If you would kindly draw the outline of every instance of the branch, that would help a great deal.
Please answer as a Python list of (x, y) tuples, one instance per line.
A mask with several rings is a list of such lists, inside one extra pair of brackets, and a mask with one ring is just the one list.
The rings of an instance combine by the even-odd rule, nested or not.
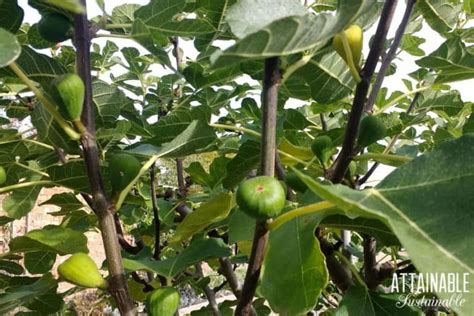
[[(262, 94), (262, 116), (263, 120), (262, 129), (262, 137), (261, 142), (262, 146), (261, 153), (261, 174), (268, 176), (273, 176), (275, 168), (276, 130), (278, 93), (281, 76), (278, 57), (272, 57), (265, 60), (264, 76)], [(235, 315), (252, 315), (252, 302), (258, 282), (268, 239), (268, 232), (265, 221), (257, 221), (256, 224), (252, 248), (246, 275), (242, 291), (236, 308)]]
[[(121, 314), (127, 316), (136, 314), (135, 308), (129, 294), (123, 266), (114, 217), (115, 210), (108, 198), (103, 183), (100, 166), (99, 155), (95, 135), (95, 127), (93, 106), (92, 99), (92, 82), (90, 66), (90, 51), (89, 24), (86, 11), (82, 14), (74, 14), (75, 31), (74, 42), (77, 51), (76, 62), (77, 72), (84, 82), (85, 88), (85, 97), (83, 110), (81, 118), (82, 122), (86, 129), (81, 138), (81, 140), (86, 168), (91, 188), (95, 210), (97, 214), (107, 259), (110, 278), (109, 285), (110, 283), (109, 291), (116, 302)], [(81, 0), (81, 4), (86, 8), (86, 0)]]
[(378, 276), (379, 268), (377, 264), (376, 255), (376, 241), (374, 237), (368, 236), (364, 236), (363, 244), (364, 264), (364, 273), (365, 283), (367, 284), (368, 288), (374, 290), (378, 285)]
[(375, 100), (381, 87), (387, 71), (396, 55), (396, 53), (399, 47), (407, 26), (409, 22), (411, 14), (413, 10), (416, 0), (408, 0), (406, 6), (405, 12), (401, 22), (397, 30), (391, 46), (389, 50), (382, 60), (382, 63), (373, 86), (367, 102), (363, 110), (368, 113), (372, 113)]
[(234, 271), (231, 263), (229, 259), (230, 258), (221, 258), (219, 259), (220, 267), (219, 272), (224, 276), (228, 283), (232, 291), (236, 298), (239, 298), (242, 290), (241, 285)]
[[(207, 285), (204, 288), (204, 292), (208, 300), (214, 316), (221, 316), (218, 305), (216, 300), (214, 291)], [(196, 273), (199, 278), (204, 278), (203, 269), (202, 271), (201, 263), (197, 263), (196, 265), (195, 263)]]
[(347, 125), (342, 148), (333, 165), (327, 172), (327, 178), (334, 183), (340, 183), (343, 179), (349, 165), (353, 158), (356, 140), (359, 128), (359, 124), (372, 77), (375, 71), (376, 66), (381, 55), (390, 24), (392, 20), (398, 0), (394, 0), (385, 2), (380, 19), (367, 60), (361, 72), (361, 80), (357, 85), (352, 107)]

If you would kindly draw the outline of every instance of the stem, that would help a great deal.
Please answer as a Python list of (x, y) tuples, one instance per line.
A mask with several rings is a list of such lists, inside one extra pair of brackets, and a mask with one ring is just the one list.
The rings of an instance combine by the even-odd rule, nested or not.
[(343, 179), (349, 165), (354, 155), (356, 139), (358, 134), (359, 124), (366, 99), (370, 84), (370, 82), (383, 49), (383, 45), (385, 41), (395, 10), (398, 0), (394, 0), (385, 2), (381, 16), (367, 60), (361, 73), (361, 80), (357, 86), (343, 142), (342, 148), (333, 165), (328, 171), (327, 178), (334, 183), (340, 183)]
[[(99, 155), (95, 135), (95, 126), (92, 96), (92, 82), (90, 66), (90, 50), (89, 23), (86, 11), (82, 14), (74, 14), (75, 31), (74, 42), (77, 51), (76, 62), (77, 72), (84, 82), (85, 88), (85, 97), (83, 111), (81, 117), (82, 122), (87, 130), (82, 134), (81, 141), (86, 168), (91, 188), (95, 211), (98, 217), (99, 225), (101, 232), (108, 264), (109, 276), (109, 291), (116, 303), (122, 315), (129, 316), (137, 314), (129, 293), (122, 262), (121, 249), (118, 240), (114, 217), (115, 209), (108, 199), (103, 183), (100, 166)], [(86, 8), (86, 0), (80, 0), (81, 4)]]
[(304, 55), (299, 60), (292, 64), (284, 71), (281, 82), (281, 85), (283, 85), (290, 76), (299, 69), (304, 66), (310, 61), (313, 56), (314, 55)]
[(26, 75), (18, 65), (14, 62), (9, 65), (10, 69), (22, 80), (41, 102), (52, 116), (53, 118), (69, 137), (73, 140), (79, 140), (80, 136), (69, 124), (61, 115), (56, 109), (56, 107), (53, 103), (48, 100), (41, 90), (37, 88), (34, 84)]
[(369, 236), (364, 236), (363, 244), (364, 262), (364, 270), (365, 282), (370, 289), (375, 289), (378, 285), (378, 277), (379, 267), (377, 264), (376, 257), (377, 253), (376, 248), (376, 241), (373, 237)]
[(312, 204), (298, 208), (278, 216), (275, 220), (268, 224), (268, 229), (271, 231), (276, 229), (287, 222), (297, 217), (318, 212), (325, 210), (334, 206), (331, 202), (327, 201), (324, 201)]
[(370, 113), (373, 111), (375, 100), (381, 87), (387, 71), (391, 63), (395, 57), (398, 47), (399, 47), (404, 34), (416, 1), (417, 0), (408, 0), (406, 6), (405, 12), (401, 22), (397, 30), (391, 46), (385, 57), (384, 57), (380, 68), (366, 104), (363, 111)]
[(132, 24), (106, 24), (105, 27), (105, 29), (109, 29), (124, 28), (131, 28), (132, 26)]
[(161, 227), (161, 223), (159, 217), (159, 208), (157, 204), (156, 196), (155, 177), (155, 164), (154, 162), (150, 170), (150, 190), (153, 210), (155, 230), (155, 247), (153, 257), (156, 260), (160, 260), (161, 243), (160, 241)]
[(115, 204), (115, 209), (119, 211), (126, 197), (134, 185), (142, 175), (144, 175), (155, 162), (159, 157), (158, 155), (153, 155), (155, 156), (150, 157), (148, 161), (144, 164), (137, 175), (120, 193), (116, 203)]
[(21, 140), (25, 142), (27, 142), (46, 148), (52, 150), (54, 150), (54, 147), (48, 144), (44, 143), (34, 140), (26, 138), (22, 138)]
[(39, 185), (43, 186), (50, 185), (54, 185), (54, 182), (45, 180), (38, 180), (40, 181), (35, 181), (19, 183), (13, 185), (2, 187), (0, 189), (0, 194), (3, 193), (9, 192), (13, 190), (29, 187)]
[[(262, 137), (261, 174), (268, 176), (274, 176), (275, 165), (276, 132), (278, 89), (280, 83), (281, 75), (279, 68), (279, 57), (272, 57), (265, 60), (264, 76), (262, 94), (262, 116), (263, 120), (262, 129)], [(268, 232), (265, 221), (257, 221), (256, 224), (252, 248), (246, 275), (242, 291), (234, 314), (240, 316), (245, 315), (252, 315), (252, 302), (258, 282), (268, 239)]]
[(419, 93), (429, 89), (433, 87), (430, 85), (426, 85), (407, 92), (399, 96), (386, 105), (375, 112), (374, 115), (376, 115), (380, 113), (382, 113), (405, 98), (411, 95)]
[(49, 174), (46, 173), (32, 168), (28, 166), (16, 161), (15, 164), (18, 165), (18, 166), (33, 172), (38, 174), (49, 178), (50, 177)]
[(95, 37), (98, 38), (112, 38), (127, 39), (132, 40), (130, 36), (126, 35), (116, 34), (108, 33), (110, 34), (96, 34)]
[(209, 124), (210, 127), (213, 127), (219, 129), (225, 129), (237, 131), (249, 134), (258, 138), (261, 138), (261, 134), (253, 130), (242, 127), (232, 126), (234, 125), (216, 124)]

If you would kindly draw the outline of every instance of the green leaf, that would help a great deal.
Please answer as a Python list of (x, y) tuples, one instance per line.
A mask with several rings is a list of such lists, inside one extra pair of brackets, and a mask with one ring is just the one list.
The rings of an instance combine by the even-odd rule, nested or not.
[(383, 294), (371, 291), (366, 288), (353, 286), (345, 294), (339, 305), (339, 308), (331, 315), (338, 316), (363, 315), (366, 316), (394, 315), (413, 316), (419, 316), (421, 313), (409, 307), (410, 306), (399, 307), (400, 301), (400, 294)]
[(210, 225), (210, 224), (218, 222), (226, 218), (232, 208), (233, 203), (231, 194), (222, 192), (213, 198), (205, 202), (198, 208), (186, 216), (182, 222), (177, 226), (176, 231), (171, 240), (172, 243), (177, 243), (189, 238)]
[(19, 57), (21, 52), (21, 48), (18, 42), (16, 37), (8, 31), (0, 27), (0, 36), (2, 39), (0, 42), (0, 68), (5, 67), (9, 65), (15, 61)]
[(56, 293), (57, 292), (52, 290), (47, 293), (35, 298), (34, 300), (27, 305), (28, 308), (34, 311), (40, 312), (41, 314), (45, 314), (49, 315), (54, 313), (59, 312), (64, 305), (64, 301), (62, 296)]
[[(9, 56), (14, 56), (19, 58), (16, 61), (17, 64), (28, 77), (30, 79), (40, 83), (45, 90), (48, 90), (51, 82), (56, 76), (66, 73), (66, 69), (57, 61), (46, 55), (38, 53), (27, 46), (22, 46), (20, 56), (16, 55), (20, 52), (17, 43), (13, 46), (11, 40), (8, 39), (13, 35), (5, 34), (2, 31), (2, 39), (0, 48), (1, 56), (5, 54), (2, 49), (3, 45), (10, 45), (7, 47)], [(17, 77), (11, 70), (1, 69), (0, 71), (0, 75), (4, 75), (15, 78)], [(3, 60), (1, 60), (0, 67), (6, 66)], [(14, 51), (8, 51), (12, 49)]]
[(82, 13), (86, 10), (85, 9), (81, 4), (79, 0), (45, 0), (46, 3), (65, 10), (70, 11), (74, 13), (78, 13), (78, 14)]
[(246, 177), (250, 171), (257, 168), (259, 164), (260, 158), (260, 143), (252, 140), (248, 140), (241, 145), (237, 154), (232, 160), (227, 163), (227, 175), (223, 182), (224, 188), (228, 189), (232, 189)]
[(149, 4), (138, 9), (134, 15), (136, 19), (142, 19), (152, 33), (155, 33), (161, 36), (184, 36), (186, 37), (200, 34), (211, 33), (215, 31), (215, 28), (207, 20), (199, 18), (181, 18), (180, 14), (182, 14), (186, 5), (187, 0), (176, 0), (172, 1), (166, 0), (152, 0)]
[(253, 239), (255, 226), (255, 219), (250, 217), (242, 211), (237, 208), (230, 217), (229, 222), (229, 243), (235, 243), (239, 241), (250, 241)]
[[(21, 25), (24, 17), (24, 10), (18, 5), (16, 0), (2, 0), (0, 3), (0, 28), (4, 28), (6, 30), (14, 34), (17, 32)], [(5, 39), (2, 34), (2, 43)], [(0, 61), (0, 65), (2, 64)]]
[[(474, 134), (468, 134), (456, 140), (444, 142), (432, 152), (419, 157), (395, 170), (376, 187), (362, 191), (355, 191), (341, 185), (328, 186), (319, 184), (311, 178), (296, 171), (313, 192), (335, 204), (350, 217), (360, 216), (378, 218), (389, 226), (398, 238), (419, 271), (425, 273), (466, 273), (470, 275), (469, 286), (469, 293), (463, 293), (467, 303), (462, 306), (452, 306), (459, 313), (468, 315), (474, 308), (474, 281), (472, 277), (474, 270), (474, 254), (468, 243), (458, 241), (474, 238), (472, 226), (474, 215), (471, 211), (474, 200), (474, 195), (466, 194), (474, 184)], [(449, 298), (451, 294), (446, 292), (438, 292), (438, 296), (443, 299)]]
[(150, 130), (155, 135), (152, 142), (157, 145), (171, 141), (184, 131), (194, 120), (199, 120), (205, 122), (209, 122), (211, 115), (211, 109), (207, 106), (190, 107), (184, 106), (179, 106), (167, 115), (159, 120)]
[(29, 273), (34, 274), (42, 274), (46, 273), (51, 270), (56, 260), (56, 253), (50, 252), (26, 252), (24, 256), (24, 264)]
[(440, 33), (446, 33), (451, 31), (456, 28), (458, 21), (459, 17), (459, 13), (462, 7), (462, 4), (458, 2), (447, 2), (444, 0), (418, 0), (417, 3), (417, 8), (422, 14), (429, 26), (436, 31)]
[(435, 51), (429, 55), (415, 62), (420, 66), (433, 69), (437, 74), (436, 83), (445, 83), (470, 79), (474, 78), (474, 56), (466, 47), (459, 37), (452, 37), (445, 42)]
[(0, 295), (0, 313), (5, 314), (9, 311), (17, 307), (25, 304), (46, 293), (55, 287), (57, 287), (57, 283), (55, 279), (50, 275), (52, 274), (47, 274), (40, 279), (35, 282), (31, 284), (16, 287), (7, 292)]
[(416, 104), (416, 111), (442, 111), (451, 116), (457, 115), (464, 107), (464, 103), (461, 98), (460, 92), (456, 90), (446, 91), (435, 90), (431, 90), (421, 94)]
[(7, 212), (8, 216), (15, 219), (19, 219), (28, 214), (32, 210), (35, 205), (37, 198), (42, 188), (41, 184), (36, 186), (33, 186), (19, 189), (14, 191), (8, 196), (3, 200), (3, 209)]
[(272, 310), (283, 315), (297, 315), (305, 313), (313, 309), (317, 302), (319, 296), (328, 282), (328, 274), (325, 263), (325, 258), (320, 248), (314, 232), (322, 216), (318, 215), (295, 218), (270, 233), (269, 242), (262, 269), (262, 279), (260, 287), (263, 296), (268, 300)]
[(157, 273), (163, 276), (171, 278), (176, 274), (190, 266), (198, 262), (206, 260), (210, 258), (218, 258), (230, 256), (231, 252), (227, 245), (221, 239), (212, 238), (202, 239), (193, 240), (190, 245), (178, 254), (177, 256), (160, 261), (152, 261), (147, 258), (139, 259), (123, 258), (125, 268), (132, 271), (141, 270), (145, 270)]
[(24, 271), (23, 267), (17, 263), (13, 261), (4, 260), (0, 260), (0, 270), (4, 271), (10, 274), (19, 275), (23, 273)]
[(176, 158), (182, 157), (193, 154), (197, 152), (203, 152), (207, 146), (211, 145), (216, 139), (215, 130), (205, 123), (197, 120), (191, 122), (185, 130), (170, 142), (165, 144), (160, 149), (151, 145), (141, 145), (129, 151), (144, 156), (158, 155), (159, 157)]
[(93, 91), (93, 100), (96, 107), (96, 117), (98, 125), (111, 127), (116, 125), (120, 114), (121, 109), (132, 101), (126, 97), (122, 91), (115, 86), (100, 80), (95, 80), (92, 85)]
[(384, 223), (379, 220), (370, 218), (364, 218), (360, 217), (352, 219), (345, 216), (339, 215), (330, 215), (321, 220), (320, 226), (325, 227), (355, 231), (362, 233), (367, 234), (374, 237), (385, 246), (390, 246), (399, 245), (400, 243), (397, 238), (391, 230)]
[[(76, 210), (83, 208), (84, 204), (78, 200), (75, 194), (71, 192), (61, 193), (52, 195), (48, 200), (41, 203), (40, 206), (47, 205), (54, 205), (60, 207), (61, 210), (59, 212), (63, 215)], [(55, 212), (55, 215), (59, 215), (58, 212)]]
[(63, 165), (58, 165), (50, 167), (47, 170), (51, 180), (59, 186), (62, 186), (74, 190), (74, 191), (83, 193), (90, 194), (90, 188), (89, 179), (85, 172), (85, 166), (83, 161), (71, 161)]
[[(233, 46), (222, 52), (218, 52), (211, 57), (214, 67), (222, 67), (241, 62), (245, 59), (261, 59), (269, 57), (287, 55), (298, 53), (307, 50), (321, 48), (331, 37), (340, 32), (360, 15), (366, 11), (375, 1), (369, 0), (354, 0), (349, 2), (339, 2), (337, 11), (335, 15), (331, 13), (323, 13), (316, 15), (309, 13), (302, 15), (294, 15), (279, 19), (248, 35), (239, 41)], [(260, 2), (253, 1), (243, 9), (251, 14), (259, 7)], [(258, 18), (262, 18), (261, 14)]]
[(298, 0), (262, 0), (258, 1), (248, 0), (242, 0), (231, 6), (228, 11), (226, 18), (227, 22), (231, 28), (232, 32), (239, 38), (243, 38), (262, 29), (269, 24), (280, 19), (292, 16), (302, 16), (307, 14), (307, 10)]
[(9, 244), (10, 252), (16, 253), (19, 252), (54, 252), (60, 255), (64, 255), (79, 252), (88, 253), (87, 242), (86, 236), (81, 232), (75, 231), (71, 229), (54, 226), (46, 226), (42, 229), (32, 230), (23, 236), (19, 236), (11, 240)]

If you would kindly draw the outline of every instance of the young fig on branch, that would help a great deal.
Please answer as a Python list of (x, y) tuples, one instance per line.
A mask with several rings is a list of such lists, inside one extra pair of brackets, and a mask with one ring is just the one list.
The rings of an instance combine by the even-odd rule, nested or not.
[(109, 162), (109, 176), (111, 183), (112, 188), (114, 193), (119, 193), (138, 175), (141, 168), (142, 167), (140, 162), (137, 158), (132, 155), (125, 153), (118, 153), (113, 155)]
[(280, 182), (273, 177), (267, 176), (260, 176), (241, 182), (237, 190), (236, 197), (237, 203), (240, 209), (248, 215), (256, 219), (265, 220), (277, 216), (282, 210), (286, 201), (286, 193)]
[(107, 289), (107, 281), (103, 278), (98, 269), (95, 263), (87, 254), (83, 253), (75, 253), (65, 261), (58, 266), (58, 274), (65, 280), (76, 285), (88, 288), (94, 288)]
[(2, 185), (6, 182), (7, 178), (6, 172), (4, 168), (1, 165), (0, 167), (0, 185)]
[(340, 33), (334, 36), (333, 43), (335, 49), (338, 54), (349, 64), (349, 59), (345, 51), (343, 43), (343, 38), (344, 34), (347, 39), (349, 45), (353, 63), (358, 69), (362, 53), (363, 41), (363, 31), (360, 26), (356, 25), (350, 25), (343, 33), (345, 34)]
[(78, 75), (74, 74), (67, 74), (56, 77), (53, 81), (52, 84), (52, 91), (53, 97), (60, 107), (61, 112), (65, 112), (67, 114), (67, 118), (75, 122), (80, 121), (80, 119), (82, 112), (85, 95), (85, 88), (84, 84), (82, 80)]
[(148, 315), (153, 316), (174, 316), (180, 305), (180, 297), (179, 293), (176, 289), (169, 287), (164, 287), (153, 290), (148, 296), (145, 304)]
[(62, 42), (70, 38), (72, 34), (72, 30), (73, 26), (69, 18), (61, 14), (57, 13), (51, 13), (43, 16), (37, 25), (40, 36), (44, 39), (50, 42), (55, 43)]
[(376, 116), (365, 116), (361, 121), (359, 127), (358, 137), (357, 141), (357, 145), (361, 147), (366, 147), (370, 145), (383, 138), (386, 134), (386, 128), (384, 124), (380, 118)]
[(311, 149), (314, 154), (318, 158), (322, 165), (326, 165), (331, 157), (332, 153), (333, 153), (334, 147), (332, 141), (330, 137), (326, 135), (322, 135), (324, 136), (319, 136), (314, 139), (311, 145)]

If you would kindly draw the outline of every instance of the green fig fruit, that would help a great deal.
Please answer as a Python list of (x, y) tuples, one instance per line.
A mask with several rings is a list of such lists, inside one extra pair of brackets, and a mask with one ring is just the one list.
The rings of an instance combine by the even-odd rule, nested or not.
[(112, 188), (114, 193), (120, 192), (138, 175), (141, 168), (142, 167), (140, 161), (132, 155), (125, 153), (119, 153), (112, 156), (109, 163), (109, 176), (111, 183)]
[(286, 201), (286, 192), (278, 180), (273, 177), (267, 176), (260, 176), (241, 182), (237, 190), (236, 197), (237, 203), (241, 210), (251, 217), (262, 220), (268, 219), (277, 216), (282, 210)]
[(291, 171), (286, 174), (285, 182), (292, 188), (292, 189), (298, 192), (304, 193), (307, 189), (308, 188), (306, 184), (292, 171)]
[(7, 178), (6, 172), (4, 168), (1, 165), (0, 167), (0, 185), (2, 185), (6, 182)]
[(334, 146), (330, 137), (326, 135), (322, 135), (324, 136), (319, 136), (314, 139), (311, 145), (311, 150), (320, 161), (323, 165), (326, 165), (329, 160), (330, 159), (334, 149)]
[(51, 13), (43, 16), (37, 25), (40, 36), (47, 41), (55, 43), (62, 42), (70, 38), (72, 33), (71, 30), (73, 25), (69, 18), (61, 14), (57, 13)]
[(358, 146), (362, 147), (366, 147), (370, 145), (383, 138), (386, 134), (386, 128), (384, 124), (380, 118), (376, 116), (365, 116), (361, 121), (359, 127), (358, 137), (357, 142)]
[(53, 97), (58, 104), (62, 108), (62, 112), (66, 112), (69, 119), (73, 121), (79, 121), (82, 113), (82, 112), (85, 95), (85, 88), (84, 84), (82, 80), (78, 75), (74, 74), (67, 74), (56, 77), (53, 81), (51, 92), (52, 90)]
[(65, 280), (76, 285), (88, 288), (94, 288), (107, 289), (107, 281), (103, 278), (98, 269), (95, 263), (87, 254), (83, 253), (75, 253), (65, 261), (58, 266), (58, 274)]
[(348, 173), (349, 177), (352, 177), (356, 175), (357, 169), (357, 163), (355, 161), (351, 161), (348, 168)]
[(180, 297), (179, 293), (176, 289), (169, 287), (161, 287), (153, 291), (147, 296), (146, 303), (146, 310), (149, 316), (174, 316), (180, 305)]
[[(360, 26), (356, 25), (350, 25), (344, 32), (345, 35), (348, 41), (352, 57), (352, 61), (355, 67), (358, 68), (361, 60), (363, 44), (363, 31)], [(337, 34), (333, 39), (333, 45), (337, 53), (345, 60), (348, 65), (349, 63), (348, 57), (346, 55), (341, 34)]]

